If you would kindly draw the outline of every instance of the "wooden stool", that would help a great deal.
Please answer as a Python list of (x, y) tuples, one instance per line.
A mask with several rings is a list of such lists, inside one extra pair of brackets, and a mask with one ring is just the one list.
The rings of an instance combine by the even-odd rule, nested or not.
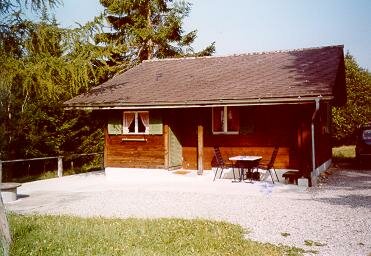
[(284, 177), (286, 182), (290, 184), (292, 184), (292, 183), (297, 185), (298, 179), (303, 175), (298, 171), (288, 171), (286, 172), (281, 176)]

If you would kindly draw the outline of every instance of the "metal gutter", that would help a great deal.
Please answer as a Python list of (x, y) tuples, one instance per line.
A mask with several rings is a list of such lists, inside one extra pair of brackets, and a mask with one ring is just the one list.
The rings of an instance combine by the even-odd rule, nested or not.
[(203, 101), (199, 101), (172, 103), (157, 102), (137, 104), (136, 103), (120, 104), (115, 104), (111, 103), (105, 104), (100, 104), (82, 105), (66, 104), (65, 109), (69, 110), (73, 109), (94, 110), (104, 110), (127, 109), (155, 109), (178, 108), (191, 108), (210, 107), (233, 106), (247, 106), (270, 105), (293, 104), (302, 104), (309, 103), (316, 99), (320, 97), (323, 100), (327, 100), (329, 101), (335, 98), (332, 96), (320, 96), (306, 97), (284, 98), (255, 99), (247, 100), (225, 100)]
[(314, 122), (320, 107), (320, 97), (317, 97), (315, 100), (315, 110), (313, 113), (311, 123), (311, 131), (312, 149), (312, 174), (310, 177), (312, 184), (312, 176), (313, 174), (317, 175), (315, 174), (316, 168), (316, 161), (315, 142), (315, 129)]

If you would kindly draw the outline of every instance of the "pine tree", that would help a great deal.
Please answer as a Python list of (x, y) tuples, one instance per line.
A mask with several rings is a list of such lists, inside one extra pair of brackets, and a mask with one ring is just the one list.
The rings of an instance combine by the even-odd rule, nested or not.
[[(0, 131), (0, 160), (3, 159), (4, 150), (8, 145), (12, 138), (12, 123), (10, 122), (12, 119), (12, 109), (14, 97), (14, 91), (22, 91), (17, 88), (18, 77), (12, 73), (12, 72), (16, 66), (20, 70), (23, 68), (18, 61), (22, 56), (24, 52), (22, 47), (25, 30), (24, 26), (25, 22), (23, 21), (22, 12), (25, 8), (29, 7), (35, 12), (41, 11), (46, 8), (48, 4), (52, 7), (56, 4), (58, 0), (40, 0), (22, 1), (0, 0), (0, 72), (0, 118), (1, 122)], [(2, 254), (6, 256), (9, 255), (9, 251), (11, 240), (10, 231), (2, 198), (0, 195), (0, 238), (2, 245)]]
[(169, 0), (100, 0), (100, 2), (105, 8), (106, 19), (111, 29), (110, 32), (103, 33), (96, 35), (96, 43), (102, 43), (107, 46), (114, 45), (116, 50), (112, 54), (112, 60), (111, 65), (119, 65), (127, 61), (136, 63), (145, 60), (155, 58), (160, 58), (190, 56), (204, 56), (211, 55), (215, 50), (215, 44), (213, 43), (200, 52), (195, 52), (191, 45), (197, 37), (197, 31), (192, 31), (188, 33), (184, 33), (183, 28), (183, 19), (189, 15), (191, 4), (183, 1), (177, 2)]
[[(0, 159), (8, 159), (34, 157), (46, 155), (55, 155), (63, 151), (63, 143), (59, 139), (68, 137), (63, 135), (71, 130), (57, 130), (62, 121), (68, 121), (64, 116), (68, 117), (64, 112), (62, 102), (84, 91), (100, 82), (102, 77), (107, 72), (104, 60), (106, 56), (103, 49), (92, 44), (92, 36), (98, 28), (95, 21), (76, 29), (64, 29), (60, 28), (54, 18), (48, 16), (45, 8), (41, 12), (42, 17), (38, 23), (26, 20), (21, 20), (9, 26), (7, 36), (0, 40), (0, 139)], [(72, 129), (78, 129), (75, 125)], [(15, 40), (6, 40), (10, 38)]]

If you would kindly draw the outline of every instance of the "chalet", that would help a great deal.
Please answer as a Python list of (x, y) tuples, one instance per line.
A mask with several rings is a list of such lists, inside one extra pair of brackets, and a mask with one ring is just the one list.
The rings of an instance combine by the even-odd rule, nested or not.
[[(328, 46), (316, 48), (245, 54), (221, 57), (205, 57), (152, 60), (146, 61), (113, 78), (83, 94), (64, 103), (67, 107), (73, 109), (88, 109), (100, 112), (102, 118), (106, 118), (104, 161), (106, 171), (116, 168), (153, 168), (172, 169), (176, 168), (197, 169), (201, 174), (204, 169), (211, 169), (214, 164), (213, 146), (218, 146), (225, 157), (244, 154), (257, 154), (268, 160), (274, 147), (279, 146), (275, 167), (301, 170), (308, 177), (319, 174), (331, 164), (331, 106), (345, 104), (346, 94), (343, 46)], [(126, 169), (114, 169), (122, 172)]]

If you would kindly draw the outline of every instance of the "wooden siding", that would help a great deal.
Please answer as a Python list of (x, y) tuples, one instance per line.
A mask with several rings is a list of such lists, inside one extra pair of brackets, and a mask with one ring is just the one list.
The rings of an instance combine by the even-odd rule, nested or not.
[(315, 137), (316, 159), (316, 167), (318, 167), (331, 158), (332, 156), (331, 133), (330, 134), (331, 126), (331, 109), (329, 104), (324, 103), (320, 105), (320, 109), (317, 116), (315, 123)]
[[(106, 135), (105, 144), (105, 166), (108, 167), (140, 168), (164, 168), (164, 158), (165, 154), (164, 139), (163, 135)], [(124, 138), (135, 139), (145, 139), (145, 141), (125, 141)]]
[[(315, 109), (313, 105), (306, 108), (306, 111), (303, 111), (303, 116), (297, 118), (297, 141), (296, 146), (294, 143), (295, 157), (293, 162), (297, 169), (302, 170), (308, 177), (312, 169), (312, 144), (311, 123), (312, 115)], [(331, 127), (331, 109), (329, 103), (324, 102), (320, 102), (320, 108), (315, 119), (315, 142), (316, 162), (315, 166), (318, 167), (324, 163), (332, 157), (332, 152), (331, 135), (330, 131)]]
[(295, 168), (300, 170), (308, 174), (311, 170), (312, 166), (311, 162), (312, 157), (311, 148), (311, 116), (313, 113), (314, 107), (311, 112), (311, 114), (309, 110), (304, 117), (297, 120), (296, 135), (296, 143), (293, 144), (293, 150), (294, 154), (291, 161), (290, 161)]
[[(223, 156), (223, 158), (227, 160), (229, 157), (239, 155), (258, 155), (263, 157), (263, 160), (269, 160), (273, 151), (274, 147), (220, 147), (220, 150)], [(197, 153), (196, 148), (192, 147), (184, 147), (183, 150), (183, 157), (184, 159), (183, 164), (183, 168), (188, 169), (197, 169)], [(277, 168), (288, 168), (289, 164), (289, 147), (281, 147), (279, 150), (275, 166)], [(215, 167), (214, 151), (213, 147), (204, 147), (204, 169), (211, 169), (214, 165)]]
[[(209, 169), (215, 165), (213, 146), (219, 146), (225, 159), (231, 156), (243, 154), (261, 155), (264, 160), (269, 160), (275, 145), (280, 146), (275, 166), (277, 168), (301, 168), (302, 164), (300, 154), (310, 155), (310, 148), (304, 146), (298, 153), (298, 135), (302, 136), (301, 131), (300, 134), (297, 127), (303, 123), (303, 120), (309, 120), (314, 109), (312, 105), (277, 105), (271, 106), (240, 107), (241, 130), (239, 135), (213, 134), (211, 130), (211, 109), (207, 108), (178, 110), (176, 117), (169, 121), (169, 125), (177, 123), (180, 141), (183, 147), (183, 168), (190, 169), (197, 169), (197, 126), (200, 120), (204, 127), (204, 152), (203, 156), (204, 160), (203, 164), (205, 169)], [(303, 141), (303, 145), (310, 145), (310, 132)]]
[(168, 153), (169, 151), (168, 158), (168, 167), (171, 168), (178, 168), (182, 166), (182, 147), (178, 139), (172, 130), (172, 129), (169, 128), (168, 135), (167, 134), (168, 138), (167, 142), (168, 144)]
[[(105, 167), (140, 168), (165, 168), (165, 141), (162, 129), (163, 129), (162, 120), (162, 115), (161, 111), (155, 110), (151, 110), (149, 119), (150, 123), (150, 134), (155, 130), (154, 134), (131, 135), (120, 135), (108, 134), (108, 130), (106, 124), (105, 131), (104, 163)], [(107, 124), (108, 124), (110, 120), (120, 118), (122, 123), (123, 110), (112, 110), (108, 111), (100, 111), (100, 117), (106, 119)], [(156, 129), (151, 129), (154, 124)]]
[[(310, 128), (312, 115), (314, 111), (314, 104), (301, 104), (297, 105), (280, 105), (262, 106), (240, 107), (240, 133), (236, 135), (222, 134), (212, 134), (211, 108), (170, 109), (161, 110), (164, 124), (164, 135), (108, 135), (106, 129), (105, 138), (105, 166), (114, 167), (149, 168), (169, 168), (169, 147), (164, 144), (169, 142), (167, 137), (169, 127), (179, 141), (182, 150), (183, 168), (190, 169), (198, 169), (198, 129), (201, 124), (203, 128), (203, 169), (209, 169), (215, 165), (213, 146), (220, 147), (222, 155), (226, 159), (231, 156), (244, 154), (249, 155), (261, 155), (265, 161), (270, 159), (273, 149), (277, 144), (279, 148), (275, 168), (288, 168), (299, 169), (309, 173), (311, 169), (311, 132)], [(331, 148), (328, 117), (330, 109), (322, 103), (316, 119), (316, 167), (331, 158)], [(145, 139), (145, 141), (123, 141), (124, 138), (132, 138)]]

